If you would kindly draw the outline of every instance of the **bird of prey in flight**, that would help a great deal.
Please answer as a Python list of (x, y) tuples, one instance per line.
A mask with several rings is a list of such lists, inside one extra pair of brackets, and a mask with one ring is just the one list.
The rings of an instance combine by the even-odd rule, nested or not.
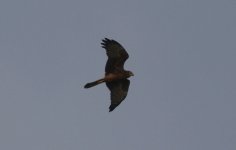
[(103, 39), (101, 44), (102, 46), (106, 51), (106, 53), (108, 57), (105, 68), (105, 76), (102, 78), (93, 82), (88, 83), (83, 87), (85, 88), (89, 88), (105, 82), (107, 87), (110, 91), (111, 104), (109, 108), (109, 112), (113, 111), (126, 97), (128, 93), (130, 82), (128, 78), (135, 75), (130, 71), (128, 71), (124, 69), (124, 65), (125, 61), (129, 58), (129, 56), (125, 49), (116, 41), (112, 39), (104, 38), (106, 39)]

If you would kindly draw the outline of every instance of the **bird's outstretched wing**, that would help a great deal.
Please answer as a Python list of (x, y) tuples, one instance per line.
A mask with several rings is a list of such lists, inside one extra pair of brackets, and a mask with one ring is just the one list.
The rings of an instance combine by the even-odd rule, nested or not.
[(122, 79), (115, 81), (111, 82), (107, 82), (106, 84), (111, 93), (110, 92), (111, 100), (111, 104), (109, 108), (109, 110), (110, 112), (114, 110), (126, 97), (127, 96), (130, 83), (131, 82), (127, 79)]
[(123, 71), (124, 69), (124, 65), (125, 61), (129, 58), (129, 56), (125, 49), (123, 48), (121, 44), (114, 40), (105, 38), (106, 39), (103, 39), (101, 44), (103, 48), (105, 48), (108, 59), (105, 68), (105, 72), (108, 73), (119, 71)]

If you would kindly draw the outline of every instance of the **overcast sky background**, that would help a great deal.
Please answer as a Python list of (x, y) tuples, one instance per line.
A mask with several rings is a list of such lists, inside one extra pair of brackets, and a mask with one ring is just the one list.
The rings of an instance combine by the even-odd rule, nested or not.
[[(0, 150), (7, 150), (147, 150), (235, 150), (236, 146), (236, 22), (236, 0), (147, 0), (143, 1), (127, 0), (83, 0), (0, 0)], [(129, 93), (125, 101), (111, 113), (107, 112), (110, 102), (109, 92), (104, 84), (90, 89), (82, 89), (85, 83), (103, 77), (106, 59), (105, 50), (100, 47), (100, 43), (103, 37), (115, 39), (124, 46), (130, 55), (125, 68), (134, 72), (135, 76), (130, 79), (131, 83)]]

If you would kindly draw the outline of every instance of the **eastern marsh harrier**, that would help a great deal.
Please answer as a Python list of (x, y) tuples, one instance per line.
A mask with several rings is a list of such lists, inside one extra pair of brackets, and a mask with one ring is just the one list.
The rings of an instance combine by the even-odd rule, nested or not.
[(124, 65), (125, 61), (129, 58), (129, 56), (125, 49), (123, 48), (121, 44), (114, 40), (105, 38), (106, 39), (103, 39), (101, 44), (102, 46), (106, 51), (106, 53), (108, 57), (105, 68), (105, 76), (102, 78), (93, 82), (88, 83), (83, 87), (85, 88), (89, 88), (97, 85), (104, 82), (106, 83), (106, 85), (110, 91), (111, 104), (109, 108), (109, 112), (113, 111), (126, 97), (129, 89), (130, 81), (126, 78), (128, 78), (134, 75), (131, 71), (124, 70)]

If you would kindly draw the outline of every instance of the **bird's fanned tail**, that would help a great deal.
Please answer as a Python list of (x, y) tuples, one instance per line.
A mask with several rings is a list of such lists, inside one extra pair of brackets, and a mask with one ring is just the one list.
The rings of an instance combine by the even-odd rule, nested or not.
[(104, 79), (99, 79), (99, 80), (92, 82), (88, 83), (83, 87), (86, 88), (90, 88), (104, 82)]

